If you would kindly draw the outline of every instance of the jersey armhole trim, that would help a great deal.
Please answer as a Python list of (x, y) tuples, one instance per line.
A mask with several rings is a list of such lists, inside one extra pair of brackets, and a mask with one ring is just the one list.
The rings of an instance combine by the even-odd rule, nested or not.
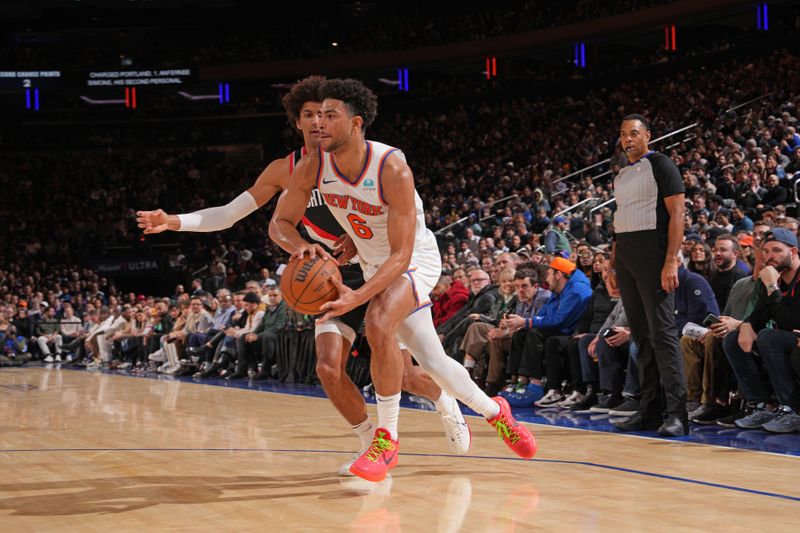
[(383, 196), (382, 179), (382, 170), (388, 156), (393, 153), (400, 150), (396, 148), (392, 148), (385, 153), (382, 157), (380, 161), (378, 166), (377, 179), (378, 182), (377, 187), (378, 196), (381, 203), (388, 205)]

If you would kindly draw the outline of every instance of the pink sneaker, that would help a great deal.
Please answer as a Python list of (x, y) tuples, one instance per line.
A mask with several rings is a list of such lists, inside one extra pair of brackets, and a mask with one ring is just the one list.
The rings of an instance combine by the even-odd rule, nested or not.
[(495, 418), (486, 420), (497, 430), (498, 435), (512, 451), (522, 458), (528, 459), (533, 458), (537, 451), (537, 445), (534, 437), (528, 429), (517, 422), (512, 415), (510, 407), (507, 401), (501, 397), (497, 396), (491, 399), (497, 402), (500, 408), (500, 412)]
[(379, 482), (384, 480), (389, 470), (395, 467), (398, 462), (398, 458), (399, 446), (398, 441), (392, 440), (391, 434), (386, 429), (378, 428), (375, 432), (373, 440), (370, 446), (365, 453), (360, 456), (350, 467), (350, 472), (355, 475), (372, 482)]

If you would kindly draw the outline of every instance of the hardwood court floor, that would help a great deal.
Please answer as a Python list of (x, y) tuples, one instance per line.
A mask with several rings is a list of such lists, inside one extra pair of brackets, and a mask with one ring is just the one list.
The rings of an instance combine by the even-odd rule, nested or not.
[(799, 457), (532, 424), (541, 450), (534, 461), (523, 461), (510, 454), (483, 420), (469, 417), (474, 443), (469, 456), (450, 455), (436, 413), (405, 409), (400, 413), (401, 459), (391, 478), (379, 485), (336, 476), (337, 467), (354, 452), (356, 440), (327, 400), (166, 380), (146, 379), (70, 370), (34, 368), (0, 371), (0, 531), (350, 531), (354, 532), (551, 531), (797, 531), (800, 521), (800, 461)]

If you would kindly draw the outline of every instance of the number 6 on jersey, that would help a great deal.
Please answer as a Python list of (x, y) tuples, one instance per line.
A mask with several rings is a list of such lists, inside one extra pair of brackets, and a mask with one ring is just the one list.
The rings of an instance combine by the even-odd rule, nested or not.
[(373, 233), (371, 229), (367, 226), (366, 220), (359, 216), (355, 214), (349, 214), (347, 218), (356, 234), (361, 238), (367, 240), (373, 238)]

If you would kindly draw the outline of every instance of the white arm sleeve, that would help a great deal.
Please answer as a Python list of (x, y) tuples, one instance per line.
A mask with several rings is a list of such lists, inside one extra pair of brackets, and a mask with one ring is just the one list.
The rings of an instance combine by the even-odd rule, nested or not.
[(228, 205), (209, 208), (191, 213), (177, 215), (181, 223), (179, 231), (212, 232), (230, 228), (233, 224), (257, 210), (258, 206), (254, 198), (249, 192), (245, 191), (234, 199)]

